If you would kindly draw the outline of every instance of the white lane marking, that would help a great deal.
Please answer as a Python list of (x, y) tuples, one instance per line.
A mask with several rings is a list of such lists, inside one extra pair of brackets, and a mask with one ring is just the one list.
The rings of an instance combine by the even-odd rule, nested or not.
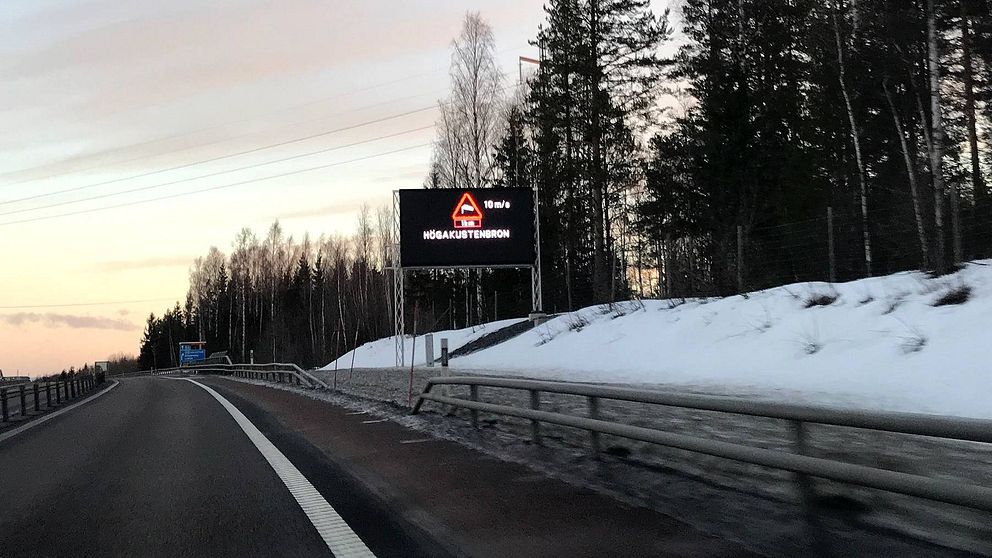
[(345, 413), (350, 416), (355, 415), (360, 415), (367, 414), (367, 411), (362, 411), (358, 412), (353, 412)]
[(362, 424), (375, 424), (385, 422), (389, 419), (381, 419), (379, 420), (372, 420), (362, 421)]
[(398, 442), (401, 444), (411, 444), (428, 442), (435, 441), (435, 440), (431, 438), (428, 438), (424, 439), (419, 439), (405, 440)]
[(375, 558), (374, 554), (304, 476), (250, 421), (241, 411), (213, 389), (194, 380), (187, 378), (186, 380), (202, 388), (212, 395), (231, 415), (284, 483), (317, 530), (335, 558)]
[(58, 410), (50, 414), (43, 416), (24, 425), (2, 434), (0, 434), (0, 443), (30, 428), (37, 426), (73, 409), (96, 399), (115, 388), (120, 383), (114, 379), (114, 383), (104, 390), (84, 400)]

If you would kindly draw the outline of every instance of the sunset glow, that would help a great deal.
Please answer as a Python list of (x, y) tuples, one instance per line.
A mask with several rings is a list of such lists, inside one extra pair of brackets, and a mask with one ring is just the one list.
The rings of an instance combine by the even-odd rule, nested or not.
[[(213, 245), (225, 252), (243, 225), (262, 231), (277, 218), (291, 235), (351, 234), (359, 206), (387, 204), (392, 189), (421, 185), (428, 162), (438, 99), (445, 95), (450, 41), (456, 36), (466, 10), (481, 10), (493, 26), (504, 72), (515, 80), (518, 55), (537, 56), (529, 44), (543, 15), (540, 2), (341, 2), (305, 1), (137, 2), (12, 0), (5, 3), (0, 16), (0, 78), (6, 85), (0, 92), (0, 254), (0, 367), (6, 374), (42, 374), (99, 360), (118, 352), (136, 353), (147, 314), (162, 311), (185, 297), (190, 261)], [(324, 167), (277, 178), (267, 178), (312, 167)], [(282, 159), (316, 151), (322, 152), (288, 161)]]

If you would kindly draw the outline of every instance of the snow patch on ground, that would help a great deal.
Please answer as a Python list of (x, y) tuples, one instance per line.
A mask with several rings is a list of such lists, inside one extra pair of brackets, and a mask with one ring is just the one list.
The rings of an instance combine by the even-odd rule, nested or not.
[[(395, 366), (396, 344), (396, 336), (392, 336), (367, 343), (333, 361), (319, 370), (329, 371), (351, 368), (354, 357), (354, 368), (383, 368)], [(463, 329), (438, 331), (433, 333), (434, 356), (435, 360), (440, 359), (441, 353), (441, 338), (448, 338), (450, 352), (485, 335), (521, 321), (521, 319), (508, 319)], [(409, 367), (412, 356), (415, 360), (416, 366), (426, 366), (426, 354), (425, 347), (426, 335), (417, 335), (415, 342), (413, 336), (407, 336), (404, 342), (405, 363)]]
[[(956, 274), (935, 278), (915, 271), (839, 284), (817, 282), (801, 283), (725, 298), (681, 300), (647, 300), (592, 307), (563, 315), (502, 344), (451, 361), (452, 370), (575, 381), (643, 384), (670, 389), (701, 391), (853, 407), (992, 418), (992, 331), (992, 260), (969, 263)], [(359, 347), (355, 367), (394, 366), (394, 339), (388, 338)], [(449, 337), (452, 349), (515, 321), (511, 319), (478, 328), (435, 333), (435, 355), (439, 355), (440, 337)], [(938, 304), (944, 297), (967, 290), (967, 301), (957, 304)], [(338, 360), (339, 366), (350, 366), (350, 353)]]

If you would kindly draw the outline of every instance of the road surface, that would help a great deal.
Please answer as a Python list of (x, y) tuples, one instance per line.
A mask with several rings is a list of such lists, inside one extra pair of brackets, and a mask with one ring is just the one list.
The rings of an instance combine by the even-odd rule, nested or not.
[(261, 556), (265, 555), (330, 556), (328, 548), (277, 475), (223, 407), (206, 391), (186, 381), (148, 378), (122, 381), (112, 392), (0, 444), (0, 556)]
[[(655, 512), (623, 505), (601, 495), (537, 475), (526, 468), (492, 459), (453, 443), (434, 440), (395, 424), (291, 393), (219, 378), (198, 379), (218, 395), (186, 380), (147, 377), (123, 380), (111, 391), (0, 443), (0, 556), (362, 556), (332, 551), (328, 530), (317, 527), (330, 513), (339, 516), (371, 557), (516, 556), (752, 556), (736, 545), (713, 539)], [(266, 446), (307, 479), (313, 495), (299, 497), (299, 482), (288, 482)], [(333, 508), (336, 512), (313, 511), (316, 502)]]

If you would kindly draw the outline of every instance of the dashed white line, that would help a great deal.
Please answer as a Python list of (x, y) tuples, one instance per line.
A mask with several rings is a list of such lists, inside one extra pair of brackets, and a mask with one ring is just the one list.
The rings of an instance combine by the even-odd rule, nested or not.
[(351, 416), (356, 415), (360, 415), (367, 414), (367, 411), (360, 411), (358, 412), (350, 412), (345, 414)]
[(424, 438), (426, 439), (421, 439), (403, 440), (398, 443), (402, 444), (411, 444), (428, 442), (435, 441), (433, 438)]
[(0, 434), (0, 443), (26, 430), (39, 425), (52, 419), (77, 407), (92, 401), (107, 393), (117, 386), (119, 382), (115, 380), (113, 384), (106, 389), (84, 400), (58, 410), (50, 414), (43, 416), (24, 425), (2, 434)]
[(372, 420), (362, 421), (362, 424), (375, 424), (385, 422), (389, 419), (380, 419), (378, 420)]
[(376, 558), (373, 553), (332, 507), (303, 475), (250, 421), (243, 413), (213, 389), (192, 379), (185, 379), (210, 393), (231, 415), (284, 483), (336, 558)]

